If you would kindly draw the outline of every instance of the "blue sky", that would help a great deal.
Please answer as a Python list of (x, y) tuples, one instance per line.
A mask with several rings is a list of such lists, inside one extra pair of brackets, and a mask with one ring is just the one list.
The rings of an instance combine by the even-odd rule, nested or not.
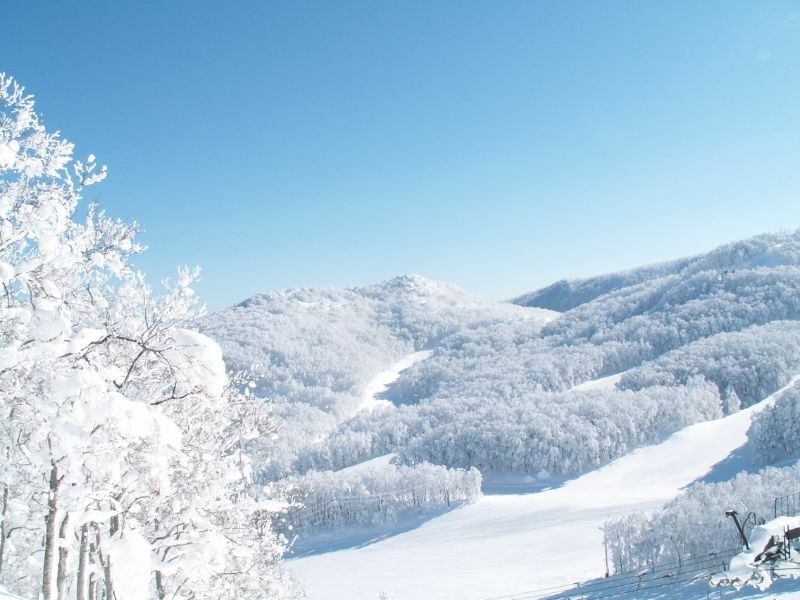
[(47, 124), (110, 166), (110, 178), (89, 192), (111, 214), (141, 223), (149, 250), (137, 262), (155, 282), (181, 264), (201, 265), (204, 275), (198, 290), (213, 310), (263, 290), (299, 286), (340, 286), (370, 283), (408, 272), (457, 283), (469, 291), (500, 300), (565, 278), (586, 276), (699, 252), (763, 231), (800, 227), (800, 2), (543, 2), (382, 2), (65, 2), (29, 0), (4, 5), (0, 66), (34, 93)]

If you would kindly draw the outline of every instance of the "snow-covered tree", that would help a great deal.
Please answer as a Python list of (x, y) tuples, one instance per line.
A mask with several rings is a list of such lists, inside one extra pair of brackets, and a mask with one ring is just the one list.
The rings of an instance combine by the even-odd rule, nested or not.
[[(726, 511), (734, 509), (744, 516), (753, 511), (759, 521), (773, 517), (774, 499), (797, 491), (800, 466), (796, 465), (780, 468), (768, 467), (757, 473), (740, 472), (728, 481), (713, 483), (695, 483), (660, 510), (646, 514), (637, 513), (606, 522), (605, 529), (610, 558), (616, 572), (628, 572), (659, 564), (674, 563), (691, 558), (696, 558), (741, 547), (739, 535), (730, 518), (726, 517)], [(747, 534), (755, 522), (749, 519), (744, 527)]]
[(128, 260), (142, 248), (135, 242), (136, 227), (107, 217), (91, 206), (84, 221), (76, 218), (83, 188), (103, 180), (107, 171), (91, 156), (84, 162), (73, 159), (73, 146), (58, 134), (46, 130), (34, 110), (34, 102), (14, 80), (0, 73), (0, 430), (3, 459), (0, 463), (0, 580), (9, 588), (43, 600), (88, 599), (234, 598), (258, 588), (260, 597), (295, 594), (293, 585), (277, 566), (283, 545), (268, 527), (276, 503), (256, 502), (248, 493), (250, 468), (244, 442), (275, 427), (258, 402), (230, 387), (218, 345), (186, 327), (201, 311), (190, 287), (198, 273), (182, 269), (163, 295), (154, 294)]
[(777, 395), (773, 404), (754, 416), (748, 432), (748, 438), (753, 450), (753, 458), (755, 463), (760, 466), (772, 464), (777, 462), (800, 458), (800, 440), (798, 435), (800, 431), (800, 383), (795, 383)]
[(387, 464), (334, 471), (311, 471), (303, 476), (287, 478), (272, 486), (283, 489), (281, 495), (293, 500), (293, 508), (279, 519), (286, 529), (301, 536), (322, 529), (357, 525), (369, 527), (394, 523), (400, 515), (410, 511), (465, 502), (474, 502), (481, 497), (481, 474), (475, 469), (452, 469), (428, 463), (421, 463), (413, 466)]

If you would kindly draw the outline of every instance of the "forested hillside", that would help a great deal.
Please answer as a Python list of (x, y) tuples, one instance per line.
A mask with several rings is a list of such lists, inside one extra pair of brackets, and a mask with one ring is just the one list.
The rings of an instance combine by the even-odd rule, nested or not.
[(542, 289), (521, 296), (511, 301), (520, 305), (566, 311), (613, 291), (672, 275), (685, 276), (704, 271), (731, 271), (737, 269), (751, 269), (757, 267), (789, 266), (798, 264), (798, 249), (795, 243), (783, 244), (782, 237), (795, 238), (787, 233), (786, 235), (763, 235), (722, 246), (706, 254), (604, 275), (578, 280), (562, 280)]
[[(452, 285), (434, 282), (418, 276), (403, 276), (377, 285), (342, 290), (302, 289), (260, 294), (236, 306), (208, 315), (201, 323), (202, 330), (219, 342), (230, 369), (249, 371), (257, 394), (269, 399), (275, 412), (285, 423), (277, 438), (261, 440), (263, 461), (259, 466), (267, 479), (305, 471), (309, 454), (327, 446), (327, 435), (365, 410), (367, 386), (374, 377), (404, 357), (419, 350), (437, 348), (443, 340), (457, 332), (499, 323), (538, 328), (556, 313), (486, 301), (470, 295)], [(339, 466), (346, 466), (368, 456), (362, 453), (353, 459), (341, 462)], [(315, 461), (314, 466), (330, 466)]]
[[(256, 441), (261, 453), (257, 469), (265, 482), (315, 471), (336, 471), (391, 452), (405, 465), (432, 463), (452, 468), (532, 474), (540, 478), (583, 473), (686, 425), (722, 416), (754, 404), (786, 384), (800, 367), (800, 232), (765, 235), (717, 248), (709, 254), (582, 281), (560, 283), (510, 303), (485, 302), (454, 287), (410, 275), (372, 286), (339, 290), (293, 290), (261, 294), (234, 307), (209, 315), (200, 323), (203, 331), (220, 342), (230, 368), (250, 370), (256, 393), (269, 401), (283, 421), (277, 437)], [(390, 365), (422, 349), (426, 357), (400, 372), (377, 404), (370, 404), (369, 383)], [(607, 385), (583, 386), (579, 384), (616, 374)], [(548, 307), (569, 308), (561, 314)]]

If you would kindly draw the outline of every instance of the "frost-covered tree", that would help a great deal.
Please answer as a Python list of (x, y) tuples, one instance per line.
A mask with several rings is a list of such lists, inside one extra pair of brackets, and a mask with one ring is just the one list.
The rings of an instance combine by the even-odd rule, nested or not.
[(395, 452), (404, 464), (426, 462), (460, 468), (476, 467), (482, 471), (499, 471), (537, 473), (544, 470), (552, 474), (579, 474), (607, 463), (639, 445), (656, 441), (665, 433), (696, 422), (721, 417), (721, 402), (716, 387), (699, 377), (677, 387), (656, 386), (635, 392), (627, 390), (594, 390), (553, 393), (520, 391), (516, 397), (449, 397), (383, 411), (363, 412), (343, 425), (303, 456), (301, 465), (338, 469), (373, 457)]
[(657, 385), (679, 385), (685, 383), (689, 378), (701, 375), (707, 380), (716, 384), (727, 407), (726, 415), (739, 410), (739, 403), (748, 406), (760, 401), (788, 383), (794, 375), (800, 372), (800, 321), (776, 321), (763, 325), (751, 326), (741, 331), (720, 333), (691, 343), (666, 353), (656, 359), (625, 373), (617, 387), (638, 390)]
[[(674, 563), (734, 549), (741, 548), (738, 533), (730, 518), (726, 517), (725, 512), (733, 508), (745, 516), (752, 510), (761, 520), (773, 517), (774, 498), (796, 492), (800, 475), (800, 467), (795, 465), (782, 468), (769, 467), (757, 473), (742, 472), (728, 481), (716, 483), (699, 483), (692, 486), (660, 510), (648, 514), (636, 513), (606, 523), (605, 531), (610, 557), (616, 572), (629, 572), (659, 564)], [(751, 520), (746, 531), (754, 524)]]
[(272, 486), (282, 489), (281, 495), (293, 500), (293, 508), (278, 520), (288, 531), (302, 536), (323, 529), (357, 525), (370, 527), (392, 523), (404, 513), (436, 506), (449, 506), (455, 503), (474, 502), (481, 497), (481, 474), (475, 469), (452, 469), (428, 463), (421, 463), (413, 466), (395, 465), (391, 464), (334, 471), (311, 471), (303, 476), (287, 478)]
[(88, 599), (235, 598), (294, 594), (294, 588), (276, 565), (282, 551), (281, 541), (268, 528), (275, 503), (256, 502), (248, 493), (250, 468), (245, 441), (274, 427), (260, 404), (230, 387), (218, 345), (185, 327), (201, 310), (190, 288), (197, 272), (183, 270), (162, 296), (153, 293), (128, 260), (141, 249), (135, 242), (136, 228), (90, 208), (84, 221), (75, 218), (83, 188), (104, 179), (106, 172), (91, 155), (86, 162), (73, 160), (73, 146), (57, 133), (48, 132), (35, 114), (33, 99), (12, 79), (0, 73), (0, 420), (0, 516), (0, 581), (11, 589), (43, 600)]
[(794, 383), (776, 397), (774, 404), (755, 415), (748, 431), (748, 438), (752, 447), (754, 461), (758, 466), (763, 466), (781, 461), (800, 458), (800, 383)]

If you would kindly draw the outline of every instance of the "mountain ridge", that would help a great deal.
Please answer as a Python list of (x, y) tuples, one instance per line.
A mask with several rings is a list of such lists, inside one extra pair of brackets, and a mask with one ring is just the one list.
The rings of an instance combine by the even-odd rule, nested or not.
[[(229, 368), (250, 370), (255, 393), (269, 400), (284, 426), (283, 446), (267, 443), (266, 447), (286, 458), (265, 457), (264, 477), (273, 478), (310, 469), (338, 469), (391, 452), (408, 463), (428, 461), (453, 467), (477, 466), (491, 470), (575, 473), (616, 457), (634, 445), (657, 439), (661, 432), (750, 405), (785, 384), (791, 370), (800, 366), (800, 330), (792, 324), (800, 319), (800, 231), (763, 235), (718, 247), (706, 254), (578, 282), (564, 302), (578, 304), (565, 312), (484, 300), (452, 285), (409, 274), (371, 285), (346, 288), (299, 288), (258, 294), (240, 304), (205, 317), (201, 329), (220, 343)], [(411, 354), (424, 350), (427, 357), (400, 373), (390, 392), (394, 403), (366, 413), (360, 411), (366, 389), (375, 376)], [(633, 373), (607, 389), (569, 391), (584, 382), (629, 371)], [(483, 436), (488, 428), (504, 432), (504, 438), (491, 442)], [(636, 414), (633, 428), (618, 420), (626, 410)], [(581, 445), (598, 443), (599, 449), (586, 455)], [(691, 376), (680, 370), (683, 363), (695, 365)], [(761, 362), (755, 364), (748, 358), (757, 347)], [(541, 443), (555, 435), (546, 456)], [(715, 361), (702, 361), (704, 353), (715, 357)], [(769, 325), (784, 320), (793, 326)], [(512, 444), (514, 452), (499, 449)]]
[[(753, 268), (759, 266), (800, 265), (800, 230), (786, 230), (778, 232), (762, 234), (714, 248), (709, 252), (585, 278), (559, 280), (543, 288), (512, 298), (508, 302), (520, 305), (551, 309), (564, 312), (617, 289), (673, 274), (678, 275), (713, 269)], [(782, 248), (786, 248), (785, 252), (776, 252)]]

